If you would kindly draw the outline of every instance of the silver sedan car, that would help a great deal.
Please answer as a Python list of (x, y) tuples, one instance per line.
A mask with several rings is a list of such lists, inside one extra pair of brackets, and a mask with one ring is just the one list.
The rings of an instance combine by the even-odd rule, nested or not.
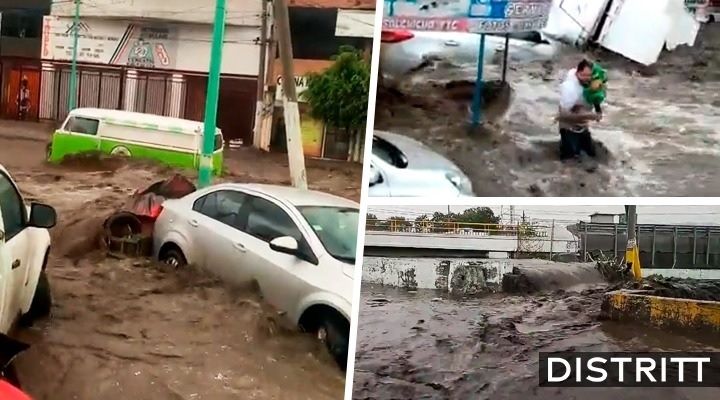
[[(480, 38), (479, 34), (456, 32), (429, 32), (387, 29), (382, 31), (382, 39), (380, 61), (380, 71), (384, 84), (392, 86), (405, 77), (430, 62), (444, 59), (457, 65), (476, 65), (479, 53)], [(538, 32), (512, 34), (509, 40), (508, 60), (510, 64), (538, 61), (551, 60), (556, 56), (562, 44)], [(496, 63), (503, 53), (505, 45), (505, 36), (486, 35), (484, 60), (485, 64)]]
[(373, 139), (372, 154), (370, 160), (370, 182), (369, 195), (373, 197), (414, 197), (429, 196), (441, 194), (447, 197), (456, 197), (473, 196), (472, 186), (468, 177), (452, 162), (421, 143), (406, 136), (375, 130)]
[(343, 369), (346, 365), (348, 346), (358, 225), (359, 205), (352, 201), (324, 193), (281, 186), (227, 183), (217, 185), (197, 191), (177, 200), (167, 200), (155, 224), (154, 239), (154, 255), (161, 261), (179, 268), (189, 264), (197, 264), (231, 285), (257, 284), (265, 300), (302, 329), (317, 334)]

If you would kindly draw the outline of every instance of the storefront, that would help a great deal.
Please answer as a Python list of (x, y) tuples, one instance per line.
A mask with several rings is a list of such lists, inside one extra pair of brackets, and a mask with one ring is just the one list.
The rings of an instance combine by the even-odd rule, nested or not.
[[(202, 120), (204, 113), (211, 31), (210, 25), (153, 21), (136, 22), (93, 17), (82, 19), (79, 25), (78, 68), (78, 106), (118, 109), (197, 120)], [(225, 57), (222, 66), (222, 82), (218, 111), (218, 124), (227, 139), (235, 140), (247, 145), (252, 145), (260, 46), (254, 41), (259, 35), (259, 28), (251, 26), (227, 26), (224, 54), (242, 54), (242, 57)], [(39, 113), (40, 119), (61, 120), (67, 115), (73, 35), (73, 23), (70, 17), (49, 16), (44, 18), (41, 50), (42, 64)]]

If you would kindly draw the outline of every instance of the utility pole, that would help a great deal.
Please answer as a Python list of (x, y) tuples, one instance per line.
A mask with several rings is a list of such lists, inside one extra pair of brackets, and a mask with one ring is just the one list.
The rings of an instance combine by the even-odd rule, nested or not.
[(215, 138), (217, 127), (217, 115), (222, 59), (222, 53), (224, 41), (226, 10), (226, 0), (216, 0), (216, 5), (209, 68), (204, 121), (202, 153), (200, 158), (199, 167), (198, 186), (201, 188), (209, 186), (212, 180), (213, 166), (213, 154), (215, 146)]
[(303, 189), (307, 189), (307, 181), (301, 137), (299, 112), (293, 66), (293, 56), (287, 0), (274, 0), (274, 13), (280, 50), (280, 56), (283, 69), (283, 103), (288, 159), (292, 186)]
[(554, 231), (555, 221), (553, 218), (552, 222), (550, 236), (550, 255), (549, 260), (553, 261), (552, 260), (553, 251), (554, 239)]
[(259, 0), (262, 2), (261, 21), (260, 50), (258, 77), (256, 108), (256, 116), (254, 138), (254, 146), (258, 148), (262, 148), (261, 139), (264, 122), (265, 89), (266, 85), (266, 69), (268, 41), (268, 37), (267, 33), (268, 27), (268, 0)]
[(68, 112), (69, 112), (76, 108), (77, 96), (77, 61), (80, 18), (80, 0), (74, 0), (74, 4), (73, 33), (73, 43), (72, 56), (71, 73), (69, 85), (69, 89)]
[(628, 239), (626, 249), (626, 255), (625, 259), (627, 268), (632, 271), (634, 277), (638, 281), (642, 279), (642, 275), (636, 233), (636, 223), (637, 219), (636, 210), (636, 206), (632, 205), (630, 206), (625, 206), (627, 223), (627, 235)]

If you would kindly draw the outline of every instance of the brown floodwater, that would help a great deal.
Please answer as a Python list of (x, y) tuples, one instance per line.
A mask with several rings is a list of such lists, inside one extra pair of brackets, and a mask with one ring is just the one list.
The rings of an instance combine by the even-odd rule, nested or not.
[(720, 351), (720, 337), (692, 337), (639, 326), (598, 320), (604, 287), (572, 291), (557, 290), (531, 296), (516, 296), (497, 294), (467, 300), (452, 300), (435, 291), (429, 290), (408, 291), (386, 287), (363, 284), (358, 329), (353, 395), (353, 399), (551, 399), (636, 400), (716, 399), (720, 394), (720, 388), (539, 388), (539, 352), (570, 351)]

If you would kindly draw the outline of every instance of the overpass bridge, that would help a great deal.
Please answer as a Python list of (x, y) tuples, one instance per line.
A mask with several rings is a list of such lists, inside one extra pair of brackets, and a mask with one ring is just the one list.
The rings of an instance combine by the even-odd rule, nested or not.
[(365, 255), (406, 255), (429, 256), (493, 258), (512, 258), (523, 253), (550, 258), (553, 254), (564, 253), (576, 253), (578, 249), (577, 241), (566, 231), (564, 240), (557, 233), (559, 227), (537, 225), (533, 226), (488, 224), (438, 222), (408, 223), (400, 224), (395, 221), (371, 220), (366, 228), (365, 243)]

